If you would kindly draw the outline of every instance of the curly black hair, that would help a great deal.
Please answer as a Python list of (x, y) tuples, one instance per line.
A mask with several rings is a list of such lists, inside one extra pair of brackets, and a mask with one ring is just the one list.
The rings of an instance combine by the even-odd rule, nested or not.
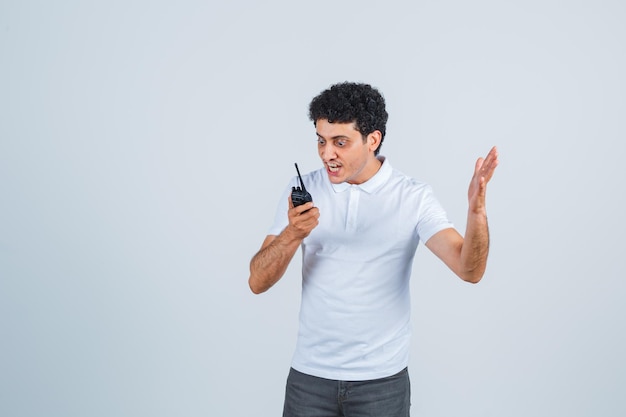
[(377, 130), (381, 132), (381, 141), (375, 152), (375, 156), (379, 153), (386, 131), (386, 123), (388, 119), (388, 114), (385, 108), (385, 101), (381, 93), (369, 84), (348, 82), (344, 82), (333, 85), (315, 97), (309, 105), (309, 118), (316, 124), (317, 120), (326, 119), (330, 122), (349, 123), (354, 121), (356, 129), (362, 134), (364, 140), (371, 133)]

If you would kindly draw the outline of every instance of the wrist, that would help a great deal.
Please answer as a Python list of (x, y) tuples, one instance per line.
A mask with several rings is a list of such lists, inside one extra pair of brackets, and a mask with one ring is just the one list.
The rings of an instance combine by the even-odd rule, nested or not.
[(283, 238), (285, 244), (295, 244), (299, 245), (301, 243), (305, 236), (301, 236), (296, 229), (295, 231), (294, 228), (290, 223), (283, 231), (281, 234)]
[(483, 223), (487, 223), (487, 213), (485, 208), (481, 208), (477, 208), (471, 209), (471, 207), (468, 211), (468, 220), (472, 220), (476, 222)]

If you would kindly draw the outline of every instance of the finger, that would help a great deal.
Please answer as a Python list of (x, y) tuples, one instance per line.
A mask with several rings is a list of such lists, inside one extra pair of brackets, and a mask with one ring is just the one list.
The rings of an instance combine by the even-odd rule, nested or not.
[(497, 146), (493, 146), (485, 158), (485, 166), (489, 167), (493, 164), (497, 164), (498, 156)]
[(295, 208), (297, 213), (300, 214), (301, 214), (313, 208), (314, 206), (312, 202), (308, 202), (296, 207)]
[(312, 207), (312, 208), (298, 215), (298, 219), (303, 222), (316, 221), (319, 217), (319, 209), (315, 207)]
[(498, 156), (497, 149), (494, 145), (491, 149), (485, 158), (479, 158), (476, 164), (475, 169), (474, 177), (484, 177), (485, 183), (489, 182), (498, 163)]
[(318, 218), (319, 220), (319, 211), (315, 206), (308, 211), (297, 216), (293, 218), (293, 223), (298, 229), (309, 231), (316, 227), (319, 223)]
[(483, 175), (485, 178), (487, 182), (491, 179), (495, 170), (499, 163), (498, 157), (497, 153), (494, 153), (491, 158), (488, 162), (488, 163), (483, 164)]

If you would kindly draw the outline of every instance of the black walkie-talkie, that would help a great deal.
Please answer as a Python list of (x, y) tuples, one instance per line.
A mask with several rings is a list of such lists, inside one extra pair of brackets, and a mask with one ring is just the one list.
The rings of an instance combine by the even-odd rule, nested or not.
[(292, 187), (292, 191), (291, 196), (294, 207), (296, 207), (306, 203), (312, 201), (312, 196), (307, 192), (301, 177), (298, 167), (297, 162), (293, 165), (295, 165), (299, 179), (300, 187)]

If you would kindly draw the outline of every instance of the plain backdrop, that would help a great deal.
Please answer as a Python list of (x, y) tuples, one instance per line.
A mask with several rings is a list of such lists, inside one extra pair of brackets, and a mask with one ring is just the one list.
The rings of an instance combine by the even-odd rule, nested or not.
[(383, 91), (390, 115), (383, 153), (398, 170), (431, 184), (458, 230), (464, 232), (468, 186), (475, 160), (497, 144), (501, 161), (487, 193), (492, 245), (487, 273), (479, 285), (464, 284), (420, 244), (412, 277), (413, 333), (410, 359), (413, 416), (622, 416), (626, 414), (625, 274), (626, 4), (622, 0), (543, 1), (233, 1), (4, 1), (0, 2), (0, 416), (280, 416), (285, 382), (295, 342), (300, 295), (299, 254), (279, 284), (261, 296), (252, 295), (247, 285), (249, 259), (257, 251), (271, 223), (281, 193), (294, 173), (294, 161), (306, 172), (319, 168), (313, 124), (306, 118), (309, 100), (332, 83), (349, 80), (369, 83)]

